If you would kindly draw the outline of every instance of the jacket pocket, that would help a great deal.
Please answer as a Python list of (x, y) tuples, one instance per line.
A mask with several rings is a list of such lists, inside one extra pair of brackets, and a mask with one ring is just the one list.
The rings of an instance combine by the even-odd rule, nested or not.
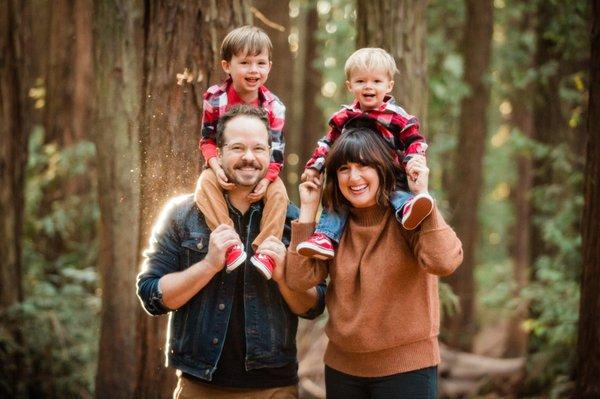
[(200, 261), (205, 257), (208, 250), (209, 239), (209, 235), (201, 235), (196, 238), (193, 237), (182, 241), (181, 245), (184, 249), (181, 253), (185, 255), (183, 260), (185, 269), (196, 263)]

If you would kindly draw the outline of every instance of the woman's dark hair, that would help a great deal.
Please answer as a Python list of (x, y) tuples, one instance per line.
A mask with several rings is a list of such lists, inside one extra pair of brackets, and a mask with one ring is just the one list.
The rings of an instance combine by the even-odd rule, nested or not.
[(355, 118), (345, 125), (341, 135), (336, 141), (329, 152), (325, 166), (327, 180), (324, 189), (324, 205), (331, 210), (350, 205), (339, 189), (337, 174), (338, 169), (350, 162), (372, 167), (376, 169), (379, 179), (379, 186), (376, 199), (378, 204), (384, 206), (389, 203), (389, 197), (395, 186), (398, 167), (394, 161), (391, 148), (377, 132), (376, 122), (365, 118)]

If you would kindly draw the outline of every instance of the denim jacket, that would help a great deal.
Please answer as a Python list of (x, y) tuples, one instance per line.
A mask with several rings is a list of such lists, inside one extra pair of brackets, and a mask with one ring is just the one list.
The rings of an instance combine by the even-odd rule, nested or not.
[[(247, 261), (245, 266), (239, 267), (230, 273), (226, 273), (225, 268), (211, 279), (209, 283), (184, 305), (175, 310), (168, 309), (162, 301), (162, 295), (158, 286), (159, 279), (164, 275), (186, 269), (206, 256), (210, 232), (201, 213), (195, 204), (191, 194), (173, 199), (162, 213), (152, 232), (148, 249), (144, 253), (143, 271), (137, 277), (137, 293), (145, 310), (152, 315), (170, 313), (167, 340), (167, 365), (202, 379), (211, 380), (222, 351), (231, 312), (237, 273), (244, 273), (244, 293), (246, 352), (246, 370), (267, 367), (277, 367), (297, 362), (295, 340), (298, 318), (289, 308), (281, 295), (275, 282), (266, 279)], [(250, 216), (247, 232), (244, 246), (248, 252), (248, 260), (252, 254), (252, 242), (259, 232), (263, 204), (255, 203), (249, 207)], [(318, 297), (317, 305), (301, 317), (310, 319), (316, 317), (324, 311), (325, 286), (321, 285), (317, 287)], [(289, 204), (282, 242), (287, 246), (290, 240), (290, 221), (298, 217), (298, 208)], [(242, 217), (241, 213), (230, 206), (230, 215), (237, 229)]]

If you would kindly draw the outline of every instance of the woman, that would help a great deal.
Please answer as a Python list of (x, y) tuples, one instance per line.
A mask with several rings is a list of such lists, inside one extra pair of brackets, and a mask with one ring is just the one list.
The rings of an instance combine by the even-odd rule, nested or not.
[[(418, 230), (408, 231), (403, 229), (394, 216), (388, 201), (395, 184), (395, 169), (389, 149), (375, 133), (363, 126), (348, 129), (334, 145), (328, 157), (326, 168), (325, 206), (338, 209), (345, 206), (349, 209), (349, 219), (334, 259), (325, 261), (302, 257), (295, 252), (296, 245), (309, 237), (314, 229), (321, 188), (311, 181), (300, 184), (301, 209), (299, 219), (292, 224), (292, 243), (288, 248), (286, 279), (291, 288), (303, 291), (325, 280), (328, 275), (331, 279), (326, 298), (329, 315), (326, 331), (329, 341), (324, 360), (327, 397), (331, 399), (376, 398), (433, 398), (437, 396), (437, 366), (440, 361), (438, 341), (439, 319), (438, 277), (452, 273), (462, 263), (462, 249), (460, 241), (435, 208)], [(428, 190), (428, 171), (424, 158), (412, 158), (406, 168), (407, 176), (418, 176), (414, 182), (409, 179), (409, 188), (415, 195)]]

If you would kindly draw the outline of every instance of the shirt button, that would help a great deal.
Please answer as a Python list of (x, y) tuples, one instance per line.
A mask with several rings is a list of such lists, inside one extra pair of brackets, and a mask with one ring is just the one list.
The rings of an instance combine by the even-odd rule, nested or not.
[(218, 344), (219, 341), (218, 338), (213, 338), (212, 342), (214, 345)]
[(221, 304), (218, 305), (218, 309), (220, 310), (224, 310), (225, 309), (225, 305), (221, 303)]

